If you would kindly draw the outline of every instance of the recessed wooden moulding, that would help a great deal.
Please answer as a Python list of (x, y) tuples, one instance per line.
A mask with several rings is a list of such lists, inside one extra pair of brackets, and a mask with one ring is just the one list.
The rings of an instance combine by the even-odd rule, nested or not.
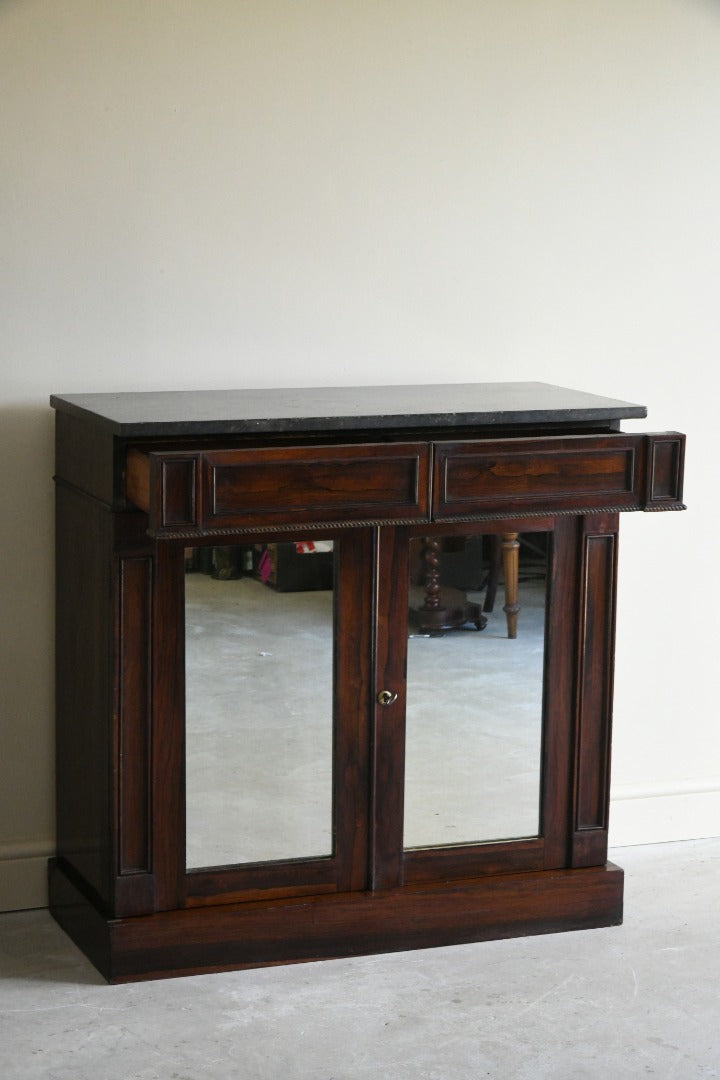
[[(542, 384), (480, 384), (468, 386), (54, 396), (57, 419), (57, 855), (50, 863), (51, 912), (109, 981), (122, 981), (612, 925), (622, 919), (623, 874), (606, 860), (619, 515), (622, 511), (682, 509), (684, 437), (677, 433), (627, 434), (620, 421), (646, 415), (643, 406)], [(288, 587), (263, 575), (269, 545), (299, 563)], [(323, 557), (333, 573), (303, 574), (303, 561)]]

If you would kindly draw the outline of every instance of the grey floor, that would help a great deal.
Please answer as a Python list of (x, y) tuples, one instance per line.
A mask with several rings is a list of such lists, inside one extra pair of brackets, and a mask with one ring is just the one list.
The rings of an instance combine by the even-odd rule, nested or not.
[(500, 1080), (621, 1080), (642, 1077), (677, 1080), (720, 1076), (720, 839), (622, 849), (611, 854), (626, 870), (626, 914), (624, 926), (609, 929), (111, 987), (105, 984), (44, 910), (0, 915), (0, 1076), (5, 1080), (308, 1080), (466, 1080), (490, 1077)]

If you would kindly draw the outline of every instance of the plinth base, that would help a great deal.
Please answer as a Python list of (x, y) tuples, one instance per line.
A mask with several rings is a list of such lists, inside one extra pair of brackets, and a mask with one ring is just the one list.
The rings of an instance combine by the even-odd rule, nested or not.
[(86, 897), (59, 860), (50, 860), (50, 909), (56, 920), (111, 983), (440, 946), (615, 925), (622, 922), (623, 871), (611, 863), (601, 867), (514, 874), (438, 884), (409, 886), (385, 891), (330, 895), (192, 908), (121, 919), (105, 918)]

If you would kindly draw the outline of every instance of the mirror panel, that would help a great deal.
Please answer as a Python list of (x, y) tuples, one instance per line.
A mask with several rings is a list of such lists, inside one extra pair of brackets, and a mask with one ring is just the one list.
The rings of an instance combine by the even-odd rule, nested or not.
[(186, 717), (186, 866), (190, 869), (332, 855), (333, 649), (333, 545), (316, 541), (309, 552), (294, 544), (186, 548), (185, 603)]
[[(538, 836), (540, 829), (540, 807), (544, 661), (548, 534), (521, 535), (506, 546), (511, 592), (516, 572), (519, 604), (516, 639), (510, 638), (503, 606), (506, 601), (500, 536), (433, 537), (431, 542), (413, 541), (411, 555), (411, 625), (408, 646), (404, 845), (406, 849), (478, 843)], [(481, 611), (493, 581), (498, 585), (493, 611)], [(519, 557), (519, 571), (512, 571), (512, 546)], [(444, 621), (460, 623), (455, 629), (437, 629)]]

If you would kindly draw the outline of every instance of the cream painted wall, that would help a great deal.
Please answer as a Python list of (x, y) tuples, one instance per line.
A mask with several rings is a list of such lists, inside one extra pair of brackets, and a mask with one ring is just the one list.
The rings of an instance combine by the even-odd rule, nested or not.
[(44, 903), (43, 866), (53, 847), (52, 718), (52, 418), (46, 404), (50, 391), (537, 379), (648, 403), (648, 429), (679, 428), (689, 435), (686, 515), (627, 515), (623, 521), (615, 716), (613, 841), (628, 843), (720, 834), (720, 741), (714, 679), (718, 643), (716, 406), (710, 389), (720, 338), (720, 7), (709, 0), (81, 0), (0, 0), (0, 204), (2, 529), (0, 619), (0, 908)]

